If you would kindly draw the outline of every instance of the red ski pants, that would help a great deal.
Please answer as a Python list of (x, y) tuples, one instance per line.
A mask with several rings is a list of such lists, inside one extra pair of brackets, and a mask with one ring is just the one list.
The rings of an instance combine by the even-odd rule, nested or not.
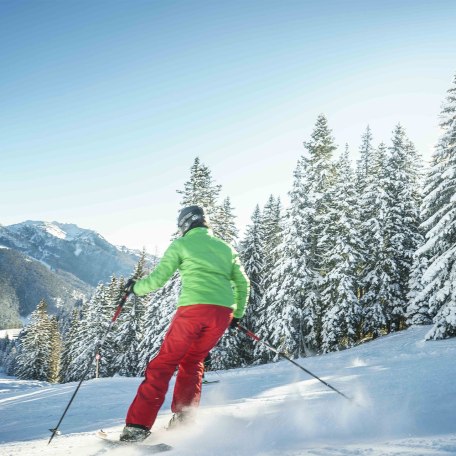
[(200, 402), (202, 378), (204, 370), (204, 360), (209, 352), (217, 343), (229, 325), (233, 316), (231, 308), (208, 304), (198, 304), (178, 308), (167, 332), (159, 352), (149, 363), (146, 369), (145, 378), (139, 387), (135, 398), (129, 408), (126, 419), (126, 424), (142, 425), (150, 430), (164, 401), (169, 382), (177, 367), (178, 369), (171, 408), (174, 413), (179, 412), (188, 407), (197, 407)]

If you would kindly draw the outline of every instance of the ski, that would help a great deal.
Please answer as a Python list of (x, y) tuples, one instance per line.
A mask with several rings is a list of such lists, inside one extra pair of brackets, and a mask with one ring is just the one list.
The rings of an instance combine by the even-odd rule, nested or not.
[(136, 442), (121, 441), (117, 438), (115, 438), (111, 435), (102, 430), (96, 432), (96, 436), (105, 442), (114, 447), (140, 446), (146, 448), (148, 454), (155, 454), (169, 451), (173, 449), (173, 447), (167, 444), (163, 443), (159, 443), (153, 444), (146, 441)]

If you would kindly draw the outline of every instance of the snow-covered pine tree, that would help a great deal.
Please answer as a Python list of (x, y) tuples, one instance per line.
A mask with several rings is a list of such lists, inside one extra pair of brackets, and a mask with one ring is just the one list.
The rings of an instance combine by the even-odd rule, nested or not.
[(6, 337), (0, 339), (0, 368), (6, 373), (11, 361), (11, 354), (12, 350), (15, 345), (14, 339), (10, 339), (7, 333)]
[(360, 294), (364, 314), (363, 333), (375, 337), (383, 331), (388, 332), (404, 328), (405, 323), (408, 294), (414, 253), (422, 241), (419, 227), (420, 175), (421, 161), (413, 145), (407, 137), (403, 128), (398, 124), (393, 133), (393, 141), (388, 153), (385, 145), (381, 144), (373, 156), (371, 172), (365, 177), (365, 189), (360, 195), (360, 204), (362, 216), (362, 237), (366, 247), (365, 251)]
[(429, 308), (429, 316), (434, 317), (434, 326), (427, 335), (427, 339), (441, 339), (456, 336), (456, 195), (456, 74), (442, 108), (440, 125), (442, 132), (432, 157), (431, 166), (426, 178), (422, 210), (423, 222), (422, 226), (426, 233), (426, 242), (418, 253), (429, 259), (429, 263), (422, 276), (423, 288), (414, 301), (419, 304), (428, 302)]
[(410, 290), (408, 296), (409, 302), (406, 315), (407, 319), (406, 323), (409, 325), (424, 325), (432, 323), (432, 316), (429, 307), (429, 301), (422, 299), (422, 293), (424, 289), (423, 277), (429, 265), (429, 261), (427, 255), (423, 255), (419, 249), (414, 255), (412, 268), (410, 278)]
[(60, 378), (60, 363), (62, 347), (62, 343), (60, 334), (58, 321), (56, 316), (52, 316), (50, 319), (50, 346), (49, 363), (49, 367), (47, 381), (51, 383), (55, 383), (59, 382)]
[[(123, 277), (119, 278), (113, 276), (109, 284), (105, 286), (105, 291), (97, 305), (100, 310), (93, 323), (96, 329), (96, 340), (99, 354), (101, 356), (99, 364), (99, 377), (111, 377), (118, 372), (119, 367), (116, 363), (117, 356), (123, 345), (122, 335), (119, 330), (119, 320), (117, 320), (111, 331), (108, 331), (109, 326), (123, 292), (125, 284)], [(100, 346), (102, 339), (106, 335), (103, 346)], [(123, 309), (124, 319), (127, 313)]]
[(218, 229), (218, 236), (223, 240), (228, 243), (233, 245), (238, 237), (238, 230), (235, 224), (235, 220), (236, 216), (233, 214), (234, 209), (231, 204), (231, 201), (229, 197), (224, 199), (224, 200), (221, 206), (219, 206), (218, 213), (215, 217), (215, 222)]
[(358, 271), (361, 261), (363, 249), (363, 243), (361, 239), (357, 205), (358, 197), (356, 190), (354, 174), (351, 167), (348, 146), (336, 164), (337, 176), (333, 186), (329, 191), (331, 195), (331, 210), (330, 221), (324, 234), (320, 240), (324, 243), (329, 242), (333, 245), (331, 249), (324, 249), (325, 256), (321, 260), (325, 264), (326, 274), (323, 279), (321, 294), (324, 309), (322, 333), (322, 351), (327, 352), (352, 347), (358, 339), (358, 330), (361, 319), (361, 309), (357, 295), (358, 285)]
[(79, 308), (74, 308), (71, 315), (71, 320), (69, 328), (67, 332), (65, 333), (62, 344), (61, 361), (60, 359), (61, 372), (60, 381), (63, 383), (70, 381), (69, 372), (69, 368), (72, 363), (73, 358), (71, 357), (75, 356), (74, 347), (76, 344), (76, 337), (77, 337), (80, 320), (80, 312)]
[[(120, 375), (127, 376), (135, 376), (140, 374), (140, 344), (144, 336), (144, 329), (146, 306), (146, 301), (149, 298), (135, 296), (127, 301), (121, 314), (118, 319), (118, 323), (116, 331), (117, 337), (117, 352), (115, 360), (116, 369)], [(137, 280), (146, 274), (146, 252), (144, 248), (133, 273), (133, 279)]]
[(95, 354), (100, 340), (102, 336), (100, 332), (102, 328), (102, 320), (106, 317), (103, 312), (107, 295), (107, 287), (100, 282), (91, 298), (87, 301), (83, 303), (81, 310), (81, 318), (76, 331), (74, 342), (68, 355), (69, 364), (65, 377), (65, 381), (74, 381), (79, 380), (87, 368), (88, 364), (93, 362), (93, 369), (90, 370), (86, 378), (94, 378), (96, 373), (95, 364)]
[(8, 334), (6, 334), (6, 337), (4, 337), (0, 338), (0, 367), (4, 366), (3, 365), (4, 359), (6, 355), (7, 348), (9, 347), (10, 341)]
[[(257, 327), (263, 292), (262, 288), (264, 268), (264, 232), (263, 219), (258, 204), (251, 217), (251, 224), (247, 226), (245, 234), (240, 246), (240, 257), (246, 273), (250, 281), (250, 294), (245, 315), (241, 323), (254, 332), (260, 329)], [(239, 334), (237, 348), (232, 355), (239, 358), (239, 365), (249, 365), (253, 363), (255, 344), (243, 334)]]
[(408, 302), (409, 284), (414, 252), (423, 243), (419, 227), (420, 223), (419, 202), (419, 157), (413, 145), (407, 137), (402, 126), (398, 124), (393, 132), (392, 145), (388, 162), (389, 182), (387, 189), (389, 195), (390, 203), (385, 222), (385, 228), (391, 263), (390, 277), (392, 278), (390, 294), (391, 300), (387, 303), (386, 316), (387, 332), (403, 329), (405, 325), (405, 316)]
[[(190, 180), (184, 183), (184, 189), (176, 191), (182, 195), (181, 208), (191, 205), (197, 205), (203, 207), (208, 215), (211, 227), (215, 235), (229, 242), (233, 242), (233, 237), (237, 231), (234, 224), (234, 217), (229, 199), (225, 199), (221, 207), (218, 203), (221, 186), (214, 183), (210, 170), (196, 158), (190, 170)], [(181, 285), (179, 274), (177, 272), (162, 289), (158, 290), (153, 294), (146, 311), (144, 337), (140, 345), (140, 367), (143, 372), (151, 357), (158, 351), (173, 315), (175, 311)]]
[(381, 143), (372, 156), (372, 162), (369, 173), (365, 177), (364, 191), (359, 193), (360, 216), (362, 213), (361, 231), (364, 248), (364, 260), (362, 264), (360, 292), (360, 299), (363, 315), (363, 322), (360, 329), (361, 336), (378, 337), (386, 326), (386, 317), (385, 312), (386, 304), (390, 299), (390, 254), (387, 247), (385, 231), (386, 215), (391, 202), (387, 190), (389, 182), (389, 176), (387, 169), (388, 152), (385, 144)]
[[(371, 238), (371, 233), (368, 228), (368, 221), (376, 218), (376, 207), (371, 204), (377, 199), (376, 191), (377, 183), (375, 172), (376, 151), (373, 145), (373, 136), (370, 128), (368, 125), (365, 131), (361, 138), (361, 145), (359, 151), (360, 158), (357, 162), (356, 175), (356, 187), (358, 195), (358, 200), (357, 204), (358, 210), (358, 218), (360, 222), (361, 237), (365, 240)], [(364, 244), (364, 250), (360, 265), (360, 276), (358, 294), (359, 299), (362, 299), (364, 292), (363, 271), (365, 267), (365, 263), (373, 252), (371, 250), (376, 248), (372, 243), (368, 242)]]
[[(270, 195), (270, 196), (262, 211), (263, 253), (263, 273), (261, 277), (260, 287), (261, 293), (261, 300), (257, 309), (254, 327), (256, 333), (267, 339), (269, 330), (267, 324), (270, 314), (271, 303), (268, 298), (265, 292), (271, 287), (272, 281), (272, 275), (279, 255), (278, 248), (281, 243), (283, 226), (282, 225), (282, 208), (280, 199)], [(262, 344), (256, 344), (254, 352), (254, 358), (256, 363), (265, 363), (273, 358), (273, 353)]]
[(172, 318), (175, 312), (181, 285), (179, 274), (176, 272), (164, 287), (154, 292), (151, 296), (146, 308), (144, 319), (144, 336), (139, 345), (139, 368), (138, 373), (142, 376), (148, 363), (156, 354), (160, 348)]
[[(191, 167), (190, 180), (184, 184), (184, 190), (178, 190), (178, 193), (182, 195), (181, 206), (196, 205), (203, 207), (208, 215), (210, 224), (215, 236), (219, 237), (229, 243), (233, 243), (237, 234), (237, 230), (234, 221), (235, 217), (229, 199), (225, 199), (221, 206), (218, 201), (221, 190), (221, 186), (215, 184), (210, 171), (208, 167), (202, 164), (197, 157)], [(211, 364), (219, 368), (224, 367), (232, 367), (232, 361), (233, 343), (232, 338), (224, 337), (220, 342), (218, 346), (219, 352), (215, 353)], [(169, 288), (165, 295), (176, 296), (177, 299), (180, 286), (180, 281), (173, 280), (174, 288)], [(151, 309), (151, 313), (155, 315), (160, 314), (161, 308), (158, 312)], [(161, 321), (170, 321), (170, 316)], [(217, 360), (221, 363), (216, 365)]]
[(319, 241), (329, 221), (329, 192), (334, 180), (334, 168), (332, 162), (332, 156), (336, 147), (325, 116), (319, 115), (309, 142), (304, 143), (308, 156), (301, 157), (294, 173), (293, 189), (290, 193), (291, 204), (288, 209), (278, 263), (273, 276), (273, 282), (266, 292), (266, 297), (271, 303), (269, 311), (271, 315), (266, 328), (271, 337), (271, 341), (293, 356), (302, 356), (308, 350), (319, 350), (321, 346), (323, 309), (320, 295), (322, 279), (326, 273), (322, 268), (321, 260), (329, 246)]
[(308, 228), (303, 217), (303, 206), (305, 194), (301, 194), (302, 188), (301, 182), (305, 175), (306, 159), (301, 157), (294, 172), (293, 189), (290, 193), (291, 205), (287, 208), (282, 241), (278, 248), (278, 260), (271, 277), (271, 283), (265, 291), (265, 298), (268, 303), (268, 308), (266, 324), (260, 330), (260, 337), (267, 336), (269, 341), (275, 346), (279, 346), (290, 355), (300, 356), (305, 354), (304, 334), (309, 332), (304, 330), (303, 313), (304, 302), (307, 296), (306, 291), (311, 290), (314, 280), (314, 273), (309, 267), (308, 257), (310, 249), (309, 243), (303, 232)]
[(11, 339), (8, 343), (5, 349), (4, 356), (3, 354), (2, 364), (3, 370), (6, 374), (10, 376), (16, 375), (16, 368), (18, 351), (17, 348), (18, 343), (18, 339)]
[(215, 185), (212, 174), (208, 167), (201, 163), (200, 159), (196, 157), (190, 171), (190, 179), (184, 183), (184, 190), (176, 190), (182, 196), (181, 203), (181, 208), (192, 205), (198, 205), (204, 208), (209, 218), (214, 234), (219, 235), (223, 230), (219, 223), (220, 213), (220, 208), (218, 204), (218, 200), (221, 189), (221, 185)]
[(263, 251), (263, 267), (264, 273), (262, 277), (263, 281), (262, 285), (264, 290), (270, 274), (274, 269), (278, 254), (277, 249), (281, 242), (282, 230), (283, 230), (282, 221), (282, 205), (279, 197), (276, 198), (271, 194), (267, 202), (264, 207), (262, 213), (262, 222), (263, 242), (264, 246)]
[(114, 362), (117, 372), (121, 375), (129, 377), (136, 376), (138, 372), (139, 362), (139, 348), (143, 335), (143, 329), (144, 307), (142, 298), (134, 296), (128, 301), (123, 310), (124, 314), (122, 319), (119, 318), (118, 325), (116, 331), (116, 345), (118, 349)]
[(52, 332), (50, 320), (47, 311), (47, 303), (41, 299), (35, 311), (32, 312), (29, 325), (26, 328), (23, 335), (20, 339), (20, 351), (17, 360), (15, 375), (22, 379), (46, 381), (48, 380), (51, 368), (51, 360), (53, 344), (52, 343)]
[[(373, 138), (372, 131), (368, 125), (365, 131), (361, 138), (361, 145), (359, 150), (359, 154), (360, 158), (357, 162), (356, 174), (356, 184), (358, 192), (361, 194), (364, 192), (368, 184), (372, 169), (374, 161), (374, 157), (375, 151), (373, 145)], [(363, 211), (360, 211), (360, 219), (362, 220), (363, 215)]]
[[(74, 381), (80, 379), (89, 364), (93, 363), (93, 370), (89, 370), (87, 378), (93, 378), (96, 374), (95, 354), (100, 354), (98, 374), (102, 377), (109, 377), (115, 374), (119, 369), (116, 362), (121, 336), (118, 330), (117, 321), (108, 334), (108, 329), (124, 288), (124, 279), (113, 277), (108, 285), (99, 284), (89, 301), (83, 303), (81, 310), (81, 318), (75, 330), (74, 341), (69, 350), (64, 350), (69, 364), (64, 377), (65, 381)], [(103, 346), (99, 345), (103, 341)]]

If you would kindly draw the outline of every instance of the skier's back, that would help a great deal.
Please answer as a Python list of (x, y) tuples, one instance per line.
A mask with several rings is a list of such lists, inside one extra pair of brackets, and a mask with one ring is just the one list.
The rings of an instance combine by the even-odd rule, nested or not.
[(182, 282), (182, 290), (177, 304), (178, 308), (169, 328), (159, 352), (146, 368), (145, 379), (140, 386), (126, 417), (126, 425), (121, 436), (121, 440), (132, 441), (142, 440), (148, 436), (167, 392), (169, 382), (176, 368), (178, 369), (171, 409), (174, 413), (173, 422), (184, 420), (191, 409), (198, 406), (201, 394), (201, 385), (204, 368), (204, 360), (210, 350), (214, 347), (229, 325), (237, 322), (244, 315), (249, 285), (248, 280), (239, 261), (237, 252), (225, 242), (213, 236), (208, 226), (204, 210), (196, 205), (182, 209), (179, 215), (178, 224), (182, 237), (172, 242), (154, 271), (147, 277), (136, 282), (128, 281), (134, 294), (142, 296), (163, 286), (174, 273), (179, 270)]

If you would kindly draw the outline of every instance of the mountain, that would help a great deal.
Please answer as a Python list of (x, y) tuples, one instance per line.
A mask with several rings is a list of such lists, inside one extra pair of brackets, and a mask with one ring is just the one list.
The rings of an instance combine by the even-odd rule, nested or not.
[(71, 274), (61, 270), (54, 272), (38, 261), (10, 248), (0, 248), (0, 328), (21, 327), (21, 317), (26, 317), (34, 310), (41, 299), (45, 299), (48, 304), (50, 313), (54, 313), (60, 308), (70, 308), (78, 299), (91, 294), (93, 287), (82, 281)]
[(295, 360), (310, 371), (355, 400), (350, 402), (286, 361), (240, 369), (207, 373), (208, 379), (220, 379), (219, 384), (203, 385), (202, 401), (195, 423), (172, 431), (163, 430), (171, 415), (170, 409), (175, 378), (171, 382), (165, 402), (145, 446), (126, 446), (116, 449), (110, 448), (94, 435), (100, 428), (118, 436), (124, 424), (125, 414), (142, 379), (117, 376), (85, 381), (60, 427), (62, 433), (47, 446), (50, 434), (48, 429), (55, 427), (69, 400), (69, 394), (76, 389), (76, 384), (50, 384), (42, 382), (20, 380), (0, 374), (2, 425), (0, 429), (0, 453), (11, 456), (39, 456), (44, 455), (89, 456), (107, 454), (127, 456), (149, 454), (147, 444), (164, 442), (176, 448), (168, 455), (229, 456), (350, 456), (448, 456), (456, 454), (456, 338), (425, 342), (424, 338), (431, 326), (409, 328), (344, 351)]
[(61, 270), (69, 273), (90, 285), (95, 286), (100, 282), (107, 282), (112, 275), (130, 276), (139, 258), (139, 252), (112, 245), (99, 234), (94, 231), (80, 228), (73, 224), (67, 224), (55, 222), (27, 221), (22, 223), (6, 226), (0, 226), (0, 245), (16, 250), (47, 265), (53, 271)]
[(109, 281), (112, 275), (130, 277), (140, 257), (140, 252), (112, 245), (99, 234), (94, 231), (81, 228), (76, 225), (41, 221), (27, 221), (22, 223), (6, 226), (0, 225), (0, 328), (18, 327), (21, 317), (26, 317), (34, 310), (41, 299), (45, 299), (49, 306), (49, 311), (54, 314), (57, 308), (70, 308), (77, 300), (84, 296), (88, 297), (98, 283)]

